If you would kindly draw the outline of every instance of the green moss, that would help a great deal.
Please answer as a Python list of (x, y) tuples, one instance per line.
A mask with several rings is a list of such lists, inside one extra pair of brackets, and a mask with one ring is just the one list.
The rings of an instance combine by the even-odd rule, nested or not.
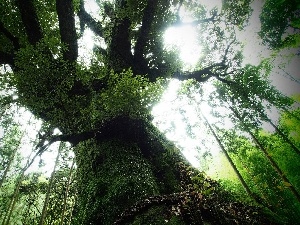
[[(138, 147), (134, 144), (127, 143), (116, 140), (112, 140), (98, 144), (91, 141), (81, 144), (78, 150), (78, 171), (80, 174), (79, 186), (80, 196), (84, 196), (79, 201), (79, 206), (77, 218), (80, 218), (81, 224), (112, 224), (115, 218), (128, 207), (129, 207), (146, 196), (158, 194), (158, 188), (153, 174), (148, 163), (143, 158)], [(101, 149), (101, 162), (95, 162), (99, 153), (99, 149)]]

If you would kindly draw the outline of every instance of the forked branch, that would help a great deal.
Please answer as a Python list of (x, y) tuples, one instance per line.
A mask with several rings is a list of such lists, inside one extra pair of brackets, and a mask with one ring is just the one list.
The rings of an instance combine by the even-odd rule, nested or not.
[(95, 20), (93, 18), (90, 14), (87, 13), (84, 7), (84, 1), (82, 0), (80, 2), (80, 6), (78, 14), (77, 14), (80, 20), (80, 23), (82, 27), (82, 31), (85, 24), (86, 25), (94, 32), (94, 33), (100, 37), (103, 37), (103, 29), (100, 22), (98, 22)]

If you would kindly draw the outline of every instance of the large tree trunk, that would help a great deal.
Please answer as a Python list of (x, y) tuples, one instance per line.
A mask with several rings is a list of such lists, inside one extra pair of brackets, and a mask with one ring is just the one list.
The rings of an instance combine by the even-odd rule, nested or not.
[[(177, 171), (174, 159), (176, 152), (172, 158), (168, 153), (173, 150), (168, 148), (167, 141), (160, 135), (151, 124), (145, 121), (131, 119), (128, 117), (120, 117), (113, 120), (106, 129), (107, 134), (104, 134), (105, 138), (96, 136), (95, 138), (80, 143), (76, 146), (75, 151), (78, 166), (79, 198), (74, 215), (76, 218), (76, 224), (113, 224), (118, 218), (122, 212), (131, 207), (136, 203), (144, 200), (150, 196), (156, 196), (164, 194), (169, 194), (180, 191), (179, 173)], [(130, 222), (139, 222), (136, 224), (162, 224), (171, 219), (166, 206), (158, 204), (148, 204), (153, 207), (144, 207), (143, 210), (136, 208), (136, 215), (128, 216), (127, 220)]]

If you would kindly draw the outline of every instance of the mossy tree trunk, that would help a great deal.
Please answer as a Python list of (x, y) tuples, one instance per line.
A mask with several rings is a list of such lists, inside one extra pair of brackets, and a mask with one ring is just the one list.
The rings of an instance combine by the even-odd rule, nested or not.
[[(173, 193), (180, 192), (180, 176), (178, 168), (178, 157), (170, 145), (149, 122), (138, 120), (134, 120), (127, 117), (119, 117), (118, 119), (114, 119), (106, 129), (106, 133), (104, 138), (97, 136), (93, 139), (81, 142), (77, 146), (75, 150), (78, 168), (79, 186), (79, 198), (78, 205), (75, 211), (76, 220), (77, 224), (113, 224), (125, 210), (132, 207), (137, 202), (145, 200), (150, 197), (157, 196), (168, 195)], [(152, 204), (142, 209), (136, 209), (138, 216), (133, 218), (128, 216), (127, 220), (134, 224), (161, 224), (174, 219), (175, 214), (170, 215), (170, 207), (164, 206), (164, 203), (156, 204)]]

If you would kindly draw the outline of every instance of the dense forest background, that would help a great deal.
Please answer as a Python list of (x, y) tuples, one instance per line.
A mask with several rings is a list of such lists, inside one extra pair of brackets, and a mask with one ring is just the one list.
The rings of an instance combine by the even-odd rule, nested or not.
[[(300, 0), (237, 1), (224, 0), (215, 5), (202, 0), (119, 0), (111, 1), (58, 0), (54, 1), (26, 0), (0, 0), (0, 221), (1, 225), (18, 224), (234, 224), (297, 224), (300, 219), (300, 90), (299, 56), (300, 52)], [(185, 39), (169, 45), (166, 35), (171, 28), (177, 38), (181, 36)], [(186, 45), (192, 33), (194, 45)], [(190, 57), (183, 58), (184, 49)], [(191, 29), (191, 34), (180, 36)]]

